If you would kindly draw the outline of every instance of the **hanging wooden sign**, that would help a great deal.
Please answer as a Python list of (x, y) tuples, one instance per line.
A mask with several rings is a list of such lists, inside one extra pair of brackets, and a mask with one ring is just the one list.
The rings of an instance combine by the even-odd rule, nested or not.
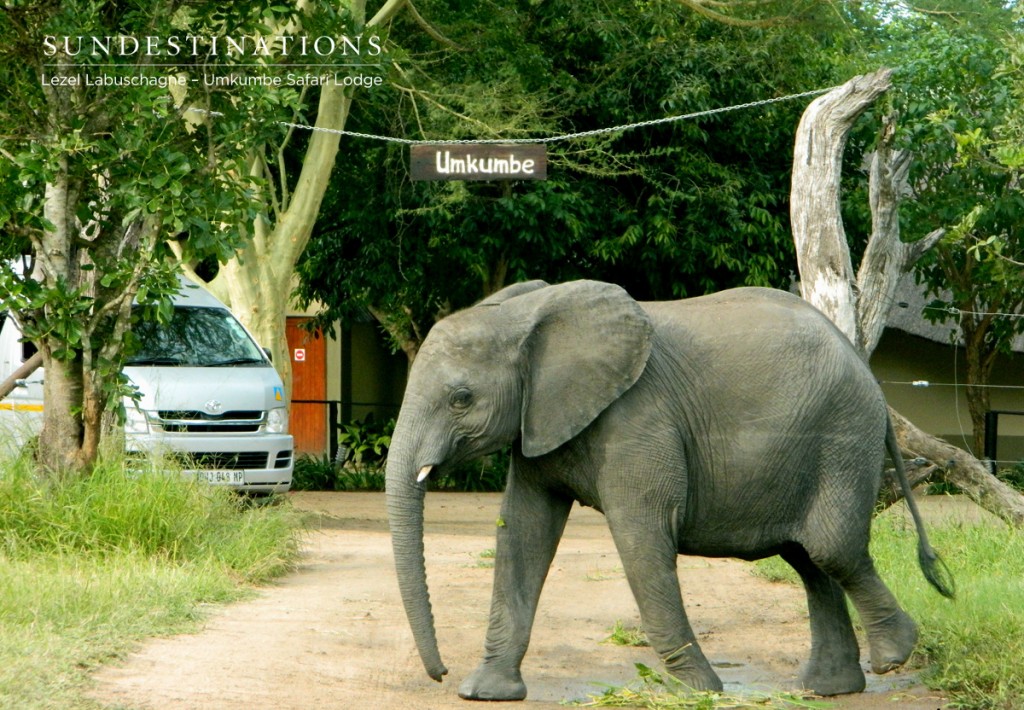
[(415, 144), (410, 147), (410, 166), (412, 179), (417, 181), (436, 180), (472, 180), (477, 181), (546, 180), (546, 147), (542, 144)]

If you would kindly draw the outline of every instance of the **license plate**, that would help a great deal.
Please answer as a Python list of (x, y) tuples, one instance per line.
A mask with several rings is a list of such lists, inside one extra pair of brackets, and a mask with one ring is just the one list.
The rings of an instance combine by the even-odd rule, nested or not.
[(197, 472), (199, 479), (211, 484), (230, 485), (240, 485), (244, 483), (244, 472), (239, 470), (206, 470)]

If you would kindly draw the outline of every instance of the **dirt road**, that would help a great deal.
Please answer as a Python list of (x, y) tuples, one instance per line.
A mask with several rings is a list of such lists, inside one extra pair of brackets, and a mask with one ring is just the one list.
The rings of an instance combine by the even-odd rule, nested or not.
[[(299, 568), (246, 602), (212, 610), (201, 633), (149, 641), (122, 663), (97, 672), (94, 696), (110, 706), (131, 708), (236, 710), (330, 708), (434, 709), (515, 708), (526, 710), (564, 707), (558, 703), (600, 693), (606, 683), (620, 685), (635, 679), (635, 662), (660, 667), (651, 649), (620, 647), (602, 643), (616, 621), (638, 626), (640, 619), (602, 515), (575, 507), (544, 590), (523, 672), (530, 693), (526, 703), (471, 704), (457, 698), (457, 685), (478, 663), (485, 632), (492, 576), (485, 552), (492, 550), (500, 500), (497, 494), (431, 494), (427, 496), (427, 565), (441, 652), (451, 673), (443, 684), (434, 683), (423, 672), (402, 609), (393, 568), (382, 493), (298, 493), (288, 496), (297, 508), (317, 513), (320, 522), (307, 538)], [(706, 653), (731, 693), (792, 689), (810, 646), (803, 589), (753, 578), (747, 564), (730, 560), (680, 558), (680, 576), (688, 612)], [(943, 701), (904, 673), (879, 677), (868, 673), (869, 692), (835, 701), (836, 710), (901, 707), (922, 710), (942, 707)]]

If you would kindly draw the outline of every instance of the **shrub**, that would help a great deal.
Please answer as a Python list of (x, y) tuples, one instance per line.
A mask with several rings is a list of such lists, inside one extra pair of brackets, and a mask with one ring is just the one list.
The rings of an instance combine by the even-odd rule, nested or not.
[(998, 478), (1018, 491), (1024, 492), (1024, 460), (1018, 462), (1009, 468), (1001, 470), (996, 474)]
[(360, 421), (341, 425), (338, 437), (339, 454), (337, 458), (345, 467), (356, 469), (367, 467), (383, 470), (395, 425), (395, 418), (378, 423), (372, 413)]
[(319, 457), (306, 454), (302, 454), (295, 459), (291, 488), (297, 491), (331, 491), (336, 490), (336, 482), (338, 465), (330, 457), (325, 455)]

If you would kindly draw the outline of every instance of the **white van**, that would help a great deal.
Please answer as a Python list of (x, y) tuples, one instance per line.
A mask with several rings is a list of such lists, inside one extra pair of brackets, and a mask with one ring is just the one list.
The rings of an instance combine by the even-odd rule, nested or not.
[[(186, 470), (211, 483), (253, 493), (285, 492), (290, 488), (293, 470), (293, 438), (289, 433), (283, 385), (268, 357), (225, 305), (191, 281), (181, 278), (181, 288), (175, 299), (171, 323), (138, 322), (132, 330), (142, 345), (126, 362), (124, 373), (142, 395), (138, 402), (125, 398), (127, 452), (159, 451), (180, 460)], [(7, 438), (7, 449), (41, 427), (43, 369), (39, 369), (20, 383), (0, 404), (0, 437)], [(22, 342), (17, 323), (8, 315), (0, 329), (0, 381), (7, 379), (31, 354), (31, 344)]]

